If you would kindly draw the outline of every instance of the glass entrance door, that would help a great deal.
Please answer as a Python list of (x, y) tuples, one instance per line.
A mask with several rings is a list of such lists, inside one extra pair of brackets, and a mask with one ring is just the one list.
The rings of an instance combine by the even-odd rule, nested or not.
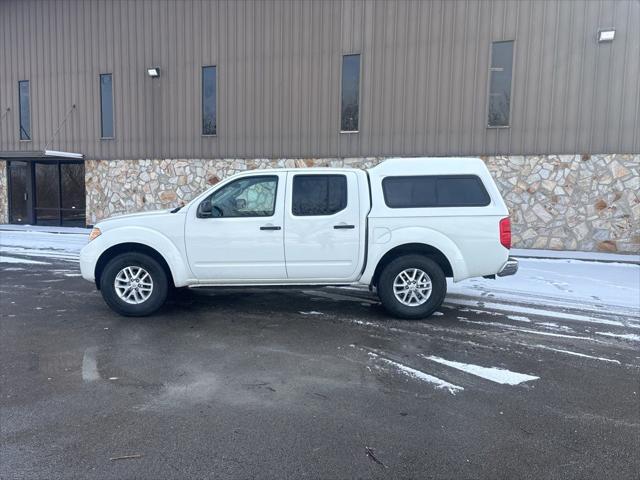
[(35, 224), (42, 225), (85, 226), (85, 195), (84, 164), (80, 162), (64, 161), (34, 161), (35, 171), (34, 177), (35, 187)]
[(8, 165), (9, 175), (9, 219), (10, 223), (19, 224), (26, 224), (31, 222), (31, 212), (29, 207), (31, 195), (30, 169), (28, 162), (14, 161), (10, 161)]
[(55, 226), (60, 225), (60, 195), (59, 168), (57, 162), (46, 162), (48, 163), (35, 162), (35, 221), (37, 225), (51, 225)]

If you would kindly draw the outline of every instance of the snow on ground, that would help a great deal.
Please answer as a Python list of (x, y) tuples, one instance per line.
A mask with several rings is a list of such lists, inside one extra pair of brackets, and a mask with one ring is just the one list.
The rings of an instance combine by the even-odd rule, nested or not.
[(52, 231), (39, 229), (37, 230), (4, 230), (0, 225), (0, 251), (3, 252), (19, 253), (21, 250), (26, 256), (30, 253), (42, 253), (42, 251), (51, 255), (52, 258), (59, 254), (69, 253), (77, 255), (81, 249), (88, 241), (89, 230), (76, 228), (69, 229), (70, 232), (61, 233), (60, 229)]
[(480, 278), (469, 279), (458, 283), (449, 282), (448, 292), (467, 296), (482, 297), (486, 300), (512, 300), (525, 299), (531, 301), (534, 297), (543, 300), (550, 306), (590, 308), (601, 310), (603, 305), (636, 310), (640, 310), (640, 265), (623, 263), (607, 263), (568, 259), (519, 258), (519, 270), (516, 275), (493, 280)]
[(44, 265), (49, 264), (46, 262), (36, 261), (23, 258), (9, 257), (0, 255), (0, 263), (9, 263), (34, 264)]

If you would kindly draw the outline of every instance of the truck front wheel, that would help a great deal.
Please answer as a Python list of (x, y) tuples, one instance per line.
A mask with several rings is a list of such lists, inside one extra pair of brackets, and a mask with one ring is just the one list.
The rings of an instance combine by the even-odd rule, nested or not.
[(446, 295), (446, 278), (442, 269), (438, 264), (429, 258), (419, 255), (406, 255), (392, 260), (382, 271), (378, 281), (377, 289), (379, 297), (385, 309), (393, 316), (405, 319), (415, 319), (426, 318), (440, 307)]
[(166, 273), (160, 264), (150, 256), (140, 253), (125, 253), (115, 257), (108, 262), (103, 271), (100, 280), (100, 287), (104, 300), (112, 310), (124, 316), (144, 316), (152, 314), (160, 308), (166, 300), (169, 285)]

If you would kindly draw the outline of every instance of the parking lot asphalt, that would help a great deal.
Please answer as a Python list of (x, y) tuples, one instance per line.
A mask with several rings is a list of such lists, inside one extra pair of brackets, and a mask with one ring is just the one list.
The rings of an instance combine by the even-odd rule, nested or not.
[(0, 265), (0, 440), (0, 479), (329, 478), (596, 478), (637, 479), (640, 465), (640, 342), (632, 340), (640, 322), (636, 316), (562, 309), (554, 314), (521, 316), (527, 305), (514, 305), (515, 314), (476, 299), (449, 296), (438, 314), (425, 321), (390, 320), (371, 292), (349, 288), (297, 289), (222, 289), (179, 292), (160, 313), (148, 318), (124, 318), (110, 312), (93, 286), (79, 277), (77, 265), (59, 259), (42, 263)]

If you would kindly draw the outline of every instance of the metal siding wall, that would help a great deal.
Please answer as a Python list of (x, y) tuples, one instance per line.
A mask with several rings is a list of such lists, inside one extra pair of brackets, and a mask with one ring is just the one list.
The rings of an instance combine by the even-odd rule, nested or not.
[[(283, 0), (212, 1), (206, 0), (3, 0), (0, 7), (0, 150), (38, 150), (46, 146), (74, 103), (76, 107), (49, 147), (85, 153), (88, 158), (113, 159), (150, 158), (337, 157), (380, 155), (442, 155), (640, 152), (640, 2), (633, 0), (574, 0), (388, 1), (349, 0), (308, 2)], [(486, 129), (487, 99), (491, 41), (515, 39), (511, 129)], [(360, 133), (340, 134), (340, 86), (342, 54), (361, 54), (360, 105)], [(217, 137), (201, 137), (201, 66), (217, 66)], [(100, 140), (99, 73), (113, 73), (115, 140)], [(19, 142), (17, 81), (30, 79), (32, 142)], [(596, 40), (597, 29), (615, 27), (616, 41), (599, 45)], [(150, 66), (160, 66), (161, 78), (153, 80), (144, 73)]]

